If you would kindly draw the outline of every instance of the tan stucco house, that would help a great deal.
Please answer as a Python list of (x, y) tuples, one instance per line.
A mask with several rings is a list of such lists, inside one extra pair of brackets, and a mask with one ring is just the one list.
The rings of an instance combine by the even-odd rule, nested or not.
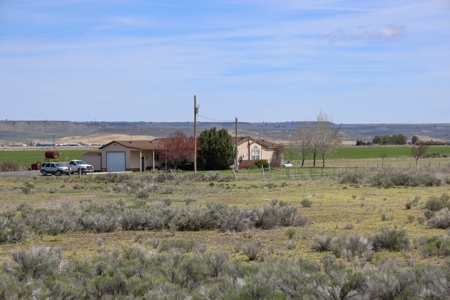
[[(105, 172), (134, 171), (156, 170), (161, 169), (166, 167), (166, 163), (162, 158), (163, 149), (162, 142), (164, 138), (148, 140), (113, 141), (99, 148), (101, 151), (101, 170)], [(235, 146), (237, 145), (238, 159), (241, 164), (252, 163), (257, 160), (261, 159), (266, 160), (270, 163), (277, 148), (278, 144), (265, 140), (258, 140), (248, 136), (243, 137), (233, 138), (233, 142)]]
[(135, 171), (154, 170), (161, 169), (166, 163), (161, 159), (160, 154), (163, 151), (162, 146), (162, 139), (161, 139), (147, 140), (125, 141), (113, 141), (101, 147), (102, 153), (102, 171), (112, 172), (119, 171)]
[(233, 142), (236, 147), (237, 143), (237, 155), (238, 159), (241, 164), (245, 164), (247, 160), (247, 162), (253, 162), (257, 160), (266, 160), (270, 163), (277, 148), (278, 144), (265, 140), (258, 140), (248, 136), (243, 137), (233, 137)]

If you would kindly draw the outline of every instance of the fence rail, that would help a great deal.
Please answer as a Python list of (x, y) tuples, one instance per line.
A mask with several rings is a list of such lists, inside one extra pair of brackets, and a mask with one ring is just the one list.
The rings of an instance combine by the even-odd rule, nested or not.
[(323, 168), (303, 167), (304, 168), (297, 167), (287, 168), (273, 169), (263, 168), (259, 170), (251, 169), (243, 169), (236, 172), (233, 172), (235, 177), (238, 179), (253, 179), (260, 178), (283, 179), (310, 179), (326, 177), (337, 174), (340, 174), (361, 169), (363, 169), (356, 166), (345, 166), (341, 167), (327, 167)]
[[(233, 172), (236, 179), (256, 179), (261, 178), (285, 180), (294, 179), (316, 179), (325, 177), (336, 176), (349, 172), (362, 171), (373, 167), (367, 166), (363, 167), (359, 166), (333, 166), (331, 167), (298, 167), (274, 169), (262, 168), (258, 170), (252, 169), (243, 169), (236, 172)], [(425, 166), (420, 167), (421, 170), (429, 168), (435, 169), (449, 170), (449, 166)], [(382, 167), (388, 171), (396, 167), (387, 166)], [(408, 168), (417, 168), (414, 166), (412, 167), (405, 167)], [(228, 173), (223, 175), (229, 175)]]

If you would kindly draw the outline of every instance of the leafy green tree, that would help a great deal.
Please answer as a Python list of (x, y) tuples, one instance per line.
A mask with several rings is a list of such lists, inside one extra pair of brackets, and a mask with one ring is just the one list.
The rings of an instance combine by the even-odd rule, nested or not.
[(199, 136), (199, 140), (201, 147), (200, 153), (201, 161), (205, 169), (210, 170), (219, 170), (228, 169), (233, 163), (235, 156), (235, 150), (233, 145), (232, 138), (226, 129), (222, 129), (218, 130), (213, 126), (210, 130), (204, 130)]
[(392, 138), (392, 144), (399, 145), (405, 145), (407, 142), (407, 140), (405, 136), (401, 134), (397, 135), (393, 135)]
[(396, 135), (395, 134), (391, 136), (386, 135), (384, 136), (375, 136), (372, 142), (373, 144), (384, 145), (404, 145), (407, 143), (406, 138), (403, 134)]
[(411, 139), (411, 143), (414, 144), (416, 144), (417, 140), (418, 142), (418, 137), (417, 136), (413, 136)]

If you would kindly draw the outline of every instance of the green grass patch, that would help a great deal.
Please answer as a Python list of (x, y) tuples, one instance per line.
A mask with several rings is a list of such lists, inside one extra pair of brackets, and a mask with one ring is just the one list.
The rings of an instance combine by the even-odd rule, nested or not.
[[(11, 150), (0, 151), (0, 162), (7, 161), (16, 161), (20, 165), (26, 164), (30, 164), (38, 161), (43, 163), (45, 160), (45, 152), (50, 149), (34, 150), (28, 150), (22, 149), (24, 150), (19, 150), (9, 151)], [(59, 161), (64, 161), (66, 156), (69, 160), (74, 159), (82, 159), (82, 155), (88, 152), (94, 152), (98, 150), (64, 150), (54, 149), (59, 152)]]
[[(385, 154), (387, 158), (394, 158), (411, 157), (411, 152), (412, 146), (408, 145), (406, 146), (361, 146), (357, 147), (355, 146), (338, 148), (334, 154), (330, 155), (327, 159), (363, 159), (380, 158), (381, 154)], [(450, 154), (450, 146), (430, 146), (427, 151), (427, 153), (435, 152), (439, 152), (442, 154), (446, 153)], [(300, 158), (297, 152), (292, 148), (287, 148), (285, 158), (292, 160), (299, 160)], [(312, 160), (312, 155), (308, 155), (305, 160)], [(319, 164), (322, 157), (318, 156), (317, 159)]]

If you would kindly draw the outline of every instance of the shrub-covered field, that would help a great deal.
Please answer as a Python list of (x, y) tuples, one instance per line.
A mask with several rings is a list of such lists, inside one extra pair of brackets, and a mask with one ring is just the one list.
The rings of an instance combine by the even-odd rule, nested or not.
[(447, 233), (450, 223), (450, 167), (435, 168), (367, 168), (353, 172), (337, 172), (310, 178), (293, 176), (275, 179), (266, 172), (264, 178), (247, 177), (239, 172), (237, 181), (228, 173), (127, 173), (63, 177), (0, 178), (0, 260), (4, 262), (0, 268), (0, 299), (19, 299), (117, 299), (252, 299), (384, 299), (441, 299), (447, 297), (449, 275), (450, 237)]

